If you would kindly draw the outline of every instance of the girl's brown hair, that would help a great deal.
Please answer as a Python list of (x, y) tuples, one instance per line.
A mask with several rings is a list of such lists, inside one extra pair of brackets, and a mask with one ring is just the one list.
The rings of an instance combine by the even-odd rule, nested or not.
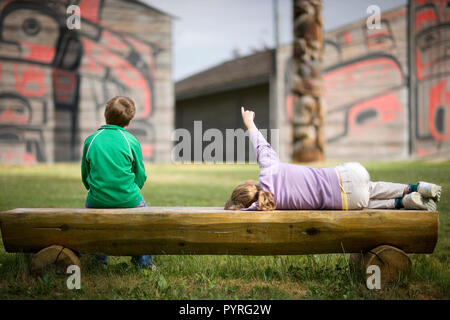
[(123, 127), (127, 126), (131, 120), (134, 116), (136, 111), (134, 102), (130, 98), (121, 96), (116, 96), (108, 101), (106, 105), (104, 116), (107, 124), (115, 125)]
[(254, 202), (258, 202), (257, 210), (262, 211), (268, 211), (275, 210), (276, 206), (273, 194), (271, 192), (263, 190), (258, 184), (253, 184), (246, 183), (237, 186), (233, 191), (231, 196), (225, 205), (225, 210), (239, 210), (243, 208), (247, 208)]

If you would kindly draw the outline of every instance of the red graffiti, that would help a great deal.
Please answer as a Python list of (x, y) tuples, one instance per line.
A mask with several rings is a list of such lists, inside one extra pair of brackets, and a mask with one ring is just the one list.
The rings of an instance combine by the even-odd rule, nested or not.
[[(447, 129), (450, 128), (450, 92), (447, 88), (447, 80), (449, 79), (444, 79), (432, 87), (429, 91), (429, 123), (430, 131), (432, 135), (436, 140), (441, 141), (447, 141), (450, 137), (450, 130)], [(436, 113), (439, 108), (445, 108), (446, 110), (445, 114), (446, 120), (447, 134), (440, 134), (436, 128), (435, 121)], [(444, 123), (445, 119), (441, 119)]]
[(347, 32), (346, 31), (343, 35), (344, 41), (348, 44), (350, 44), (352, 42), (352, 38), (351, 33)]
[(16, 152), (0, 151), (0, 163), (13, 164), (19, 163), (21, 164), (28, 165), (36, 163), (36, 158), (33, 153), (21, 152)]
[[(68, 139), (56, 138), (49, 143), (54, 145), (56, 162), (64, 158), (59, 149), (63, 150), (68, 143), (72, 154), (67, 156), (68, 161), (76, 159), (80, 132), (79, 119), (83, 118), (79, 103), (83, 101), (94, 106), (97, 112), (102, 107), (105, 101), (115, 94), (126, 94), (136, 101), (137, 109), (136, 120), (146, 125), (144, 130), (137, 132), (138, 138), (143, 138), (143, 155), (147, 160), (155, 156), (153, 126), (149, 118), (152, 114), (154, 70), (154, 49), (158, 46), (108, 27), (110, 22), (115, 19), (101, 15), (103, 6), (110, 3), (103, 0), (85, 0), (73, 1), (65, 0), (58, 4), (53, 1), (42, 1), (36, 6), (20, 1), (15, 5), (9, 5), (10, 10), (5, 10), (5, 15), (25, 8), (42, 23), (31, 25), (30, 31), (46, 31), (49, 38), (41, 42), (38, 37), (20, 37), (16, 39), (5, 39), (1, 41), (12, 40), (20, 44), (18, 53), (13, 57), (10, 52), (1, 58), (12, 58), (10, 78), (15, 88), (5, 88), (0, 107), (0, 124), (16, 125), (19, 132), (28, 132), (22, 142), (26, 142), (26, 151), (19, 148), (16, 153), (3, 154), (0, 150), (0, 162), (11, 163), (15, 162), (30, 163), (37, 161), (46, 161), (44, 134), (31, 142), (28, 130), (31, 129), (40, 134), (54, 128), (44, 126), (38, 127), (40, 116), (45, 122), (55, 114), (49, 110), (67, 114), (67, 124), (62, 122), (55, 125), (55, 131), (66, 130)], [(82, 21), (85, 25), (80, 32), (68, 31), (65, 26), (66, 8), (71, 4), (79, 5)], [(15, 23), (0, 26), (3, 34), (12, 28), (19, 30), (25, 26), (24, 21), (29, 17), (22, 13), (17, 19), (11, 19)], [(4, 60), (0, 64), (0, 83), (6, 81)], [(3, 137), (11, 145), (17, 144), (10, 134)], [(43, 109), (35, 113), (38, 101), (45, 101)], [(0, 0), (1, 9), (15, 0)], [(58, 24), (60, 28), (49, 28), (48, 19), (54, 20), (51, 26)], [(30, 150), (31, 146), (36, 146), (36, 152)], [(21, 98), (14, 101), (14, 95)], [(121, 7), (113, 4), (111, 8)], [(102, 17), (106, 18), (106, 22), (101, 21)], [(47, 104), (52, 100), (53, 106)], [(81, 91), (80, 84), (84, 84)], [(32, 120), (33, 126), (29, 127)], [(53, 43), (49, 45), (51, 38)]]
[(50, 64), (53, 60), (55, 55), (55, 48), (52, 46), (38, 44), (34, 43), (26, 42), (20, 42), (22, 49), (25, 54), (21, 57), (24, 59)]
[(74, 73), (58, 69), (54, 69), (53, 72), (54, 86), (54, 90), (56, 101), (60, 103), (71, 103), (72, 101), (71, 95), (73, 95), (75, 89), (76, 83), (76, 76)]
[(11, 106), (12, 105), (6, 105), (6, 106), (2, 108), (4, 109), (0, 114), (0, 123), (5, 123), (19, 125), (24, 125), (29, 123), (30, 119), (30, 114), (24, 114), (16, 112), (15, 111)]
[(103, 65), (111, 69), (115, 74), (117, 79), (121, 82), (125, 84), (128, 88), (139, 89), (142, 95), (143, 111), (135, 117), (138, 119), (144, 119), (150, 116), (152, 110), (151, 89), (146, 80), (138, 70), (138, 69), (126, 60), (115, 53), (106, 50), (102, 47), (89, 39), (83, 39), (83, 42), (85, 50), (85, 54), (89, 55), (97, 64)]
[[(372, 95), (376, 93), (380, 93), (386, 89), (395, 87), (403, 84), (403, 76), (399, 65), (391, 57), (375, 57), (353, 62), (325, 73), (323, 77), (326, 98), (339, 96), (343, 90), (360, 86), (365, 83), (372, 85), (372, 92), (371, 92), (366, 95)], [(346, 99), (350, 102), (350, 96)]]
[(44, 96), (45, 92), (45, 71), (37, 66), (30, 65), (22, 68), (21, 73), (19, 70), (19, 65), (14, 63), (14, 72), (16, 83), (16, 88), (17, 92), (24, 96), (31, 97), (40, 97)]
[(141, 148), (143, 157), (146, 158), (151, 158), (153, 155), (154, 148), (153, 144), (141, 144)]
[[(347, 65), (331, 71), (327, 72), (323, 77), (327, 88), (328, 84), (336, 81), (340, 81), (339, 78), (343, 76), (350, 80), (353, 79), (352, 77), (348, 78), (348, 75), (363, 74), (367, 75), (366, 71), (371, 69), (374, 73), (377, 70), (383, 70), (383, 72), (388, 69), (396, 71), (398, 75), (402, 74), (400, 67), (392, 59), (385, 57), (381, 57), (361, 61)], [(364, 81), (373, 81), (374, 78), (370, 77), (371, 78), (358, 79)]]
[(151, 46), (145, 45), (137, 41), (133, 38), (128, 36), (123, 37), (131, 44), (136, 51), (143, 55), (147, 56), (148, 58), (147, 65), (148, 63), (148, 72), (152, 80), (153, 78), (154, 80), (154, 71), (155, 69), (153, 59), (153, 51)]
[(106, 42), (106, 48), (112, 51), (120, 51), (126, 49), (127, 47), (126, 43), (124, 43), (121, 39), (107, 31), (103, 31), (101, 37), (102, 38), (102, 42)]
[(99, 20), (99, 16), (100, 4), (98, 0), (81, 0), (79, 6), (82, 18), (87, 20), (93, 23), (97, 24)]
[[(366, 131), (395, 120), (398, 115), (402, 112), (402, 106), (396, 95), (392, 93), (389, 93), (384, 95), (365, 101), (352, 107), (349, 112), (348, 119), (350, 129), (353, 134), (360, 134)], [(364, 112), (369, 112), (373, 110), (372, 114), (377, 116), (368, 118), (366, 121), (358, 120), (358, 115), (360, 115)]]
[(420, 156), (425, 156), (430, 154), (434, 152), (431, 151), (426, 149), (418, 148), (416, 150), (417, 155)]
[(433, 21), (433, 22), (438, 20), (438, 18), (435, 11), (434, 10), (430, 8), (417, 13), (415, 21), (415, 29), (418, 30), (424, 25), (428, 22)]

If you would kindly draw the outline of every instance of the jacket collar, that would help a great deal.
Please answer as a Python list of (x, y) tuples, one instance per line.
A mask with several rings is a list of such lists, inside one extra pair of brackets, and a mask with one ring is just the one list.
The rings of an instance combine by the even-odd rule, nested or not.
[(105, 124), (106, 125), (102, 125), (98, 130), (107, 129), (115, 129), (124, 130), (124, 128), (120, 126), (115, 125)]

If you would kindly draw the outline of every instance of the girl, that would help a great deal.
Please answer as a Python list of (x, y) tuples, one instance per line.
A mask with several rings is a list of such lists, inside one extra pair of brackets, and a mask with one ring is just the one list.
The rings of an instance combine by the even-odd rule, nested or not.
[(403, 184), (387, 182), (372, 182), (366, 169), (360, 164), (355, 162), (342, 164), (335, 167), (317, 168), (280, 162), (276, 153), (267, 142), (254, 124), (255, 113), (251, 111), (246, 111), (242, 106), (241, 111), (243, 120), (249, 132), (250, 139), (255, 149), (260, 168), (259, 184), (252, 181), (248, 181), (236, 187), (225, 206), (226, 210), (258, 210), (262, 211), (279, 209), (284, 210), (310, 210), (321, 209), (358, 210), (366, 208), (375, 209), (411, 209), (435, 211), (441, 195), (441, 186), (421, 181), (417, 184)]

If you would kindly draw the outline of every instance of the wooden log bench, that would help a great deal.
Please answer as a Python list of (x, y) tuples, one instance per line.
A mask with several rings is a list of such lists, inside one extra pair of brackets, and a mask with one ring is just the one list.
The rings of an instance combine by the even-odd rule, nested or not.
[(390, 283), (402, 272), (407, 272), (411, 265), (407, 253), (433, 253), (438, 237), (438, 212), (405, 210), (320, 211), (281, 211), (261, 212), (229, 211), (212, 207), (146, 207), (127, 209), (50, 209), (36, 208), (16, 209), (0, 213), (0, 224), (4, 246), (7, 252), (38, 253), (33, 257), (32, 269), (37, 270), (49, 263), (70, 264), (80, 264), (77, 256), (81, 253), (100, 253), (108, 255), (172, 254), (253, 255), (295, 255), (310, 254), (351, 253), (350, 262), (361, 267), (377, 264), (381, 269), (382, 283)]

